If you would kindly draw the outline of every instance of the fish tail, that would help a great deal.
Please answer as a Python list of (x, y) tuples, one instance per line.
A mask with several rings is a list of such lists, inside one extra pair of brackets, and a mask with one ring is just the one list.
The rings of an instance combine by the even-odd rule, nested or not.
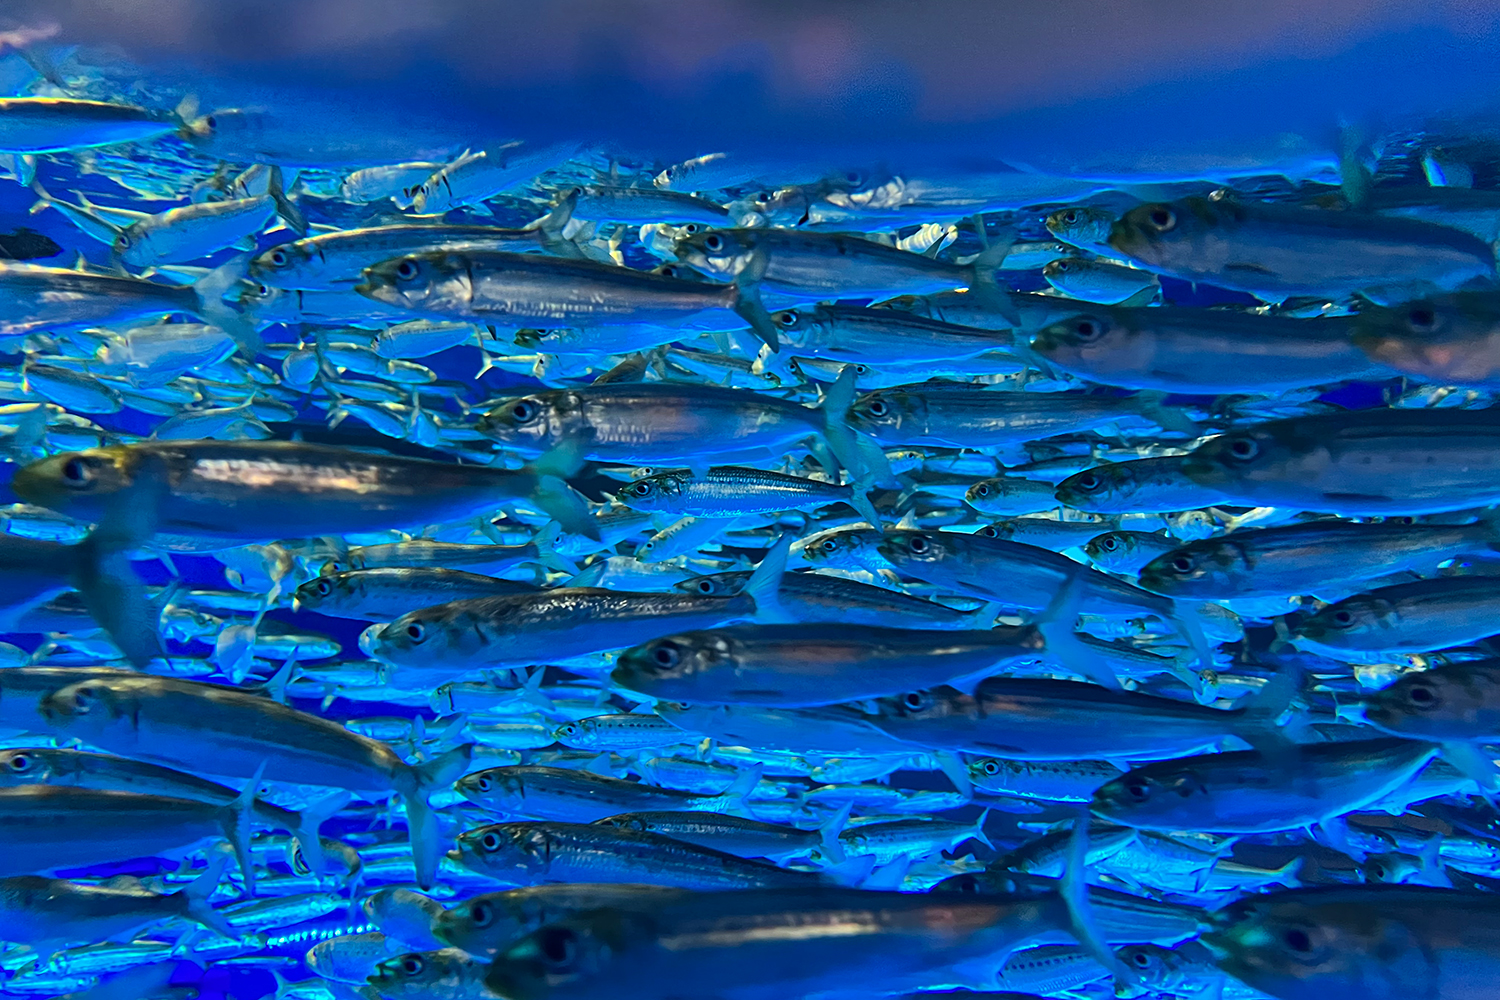
[(249, 254), (236, 257), (199, 278), (190, 288), (196, 304), (190, 310), (231, 336), (247, 356), (252, 357), (262, 348), (263, 342), (253, 321), (237, 308), (226, 302), (224, 296), (247, 274)]
[(1096, 919), (1088, 894), (1087, 867), (1090, 816), (1087, 810), (1080, 810), (1075, 822), (1064, 866), (1059, 892), (1067, 909), (1073, 935), (1092, 957), (1111, 971), (1116, 978), (1117, 990), (1122, 986), (1130, 989), (1121, 995), (1135, 995), (1140, 984), (1138, 977), (1122, 963), (1108, 946)]
[(124, 540), (114, 540), (97, 529), (72, 549), (76, 557), (73, 580), (89, 612), (136, 668), (143, 668), (154, 659), (164, 655), (159, 634), (160, 608), (154, 608), (147, 598), (144, 585), (131, 566), (127, 556), (128, 546)]
[(766, 269), (769, 257), (763, 252), (755, 252), (735, 279), (736, 295), (734, 311), (749, 324), (752, 331), (773, 353), (780, 353), (779, 335), (774, 322), (763, 304), (760, 294), (760, 284)]
[(408, 828), (413, 854), (417, 883), (422, 890), (429, 890), (434, 886), (441, 854), (440, 831), (436, 816), (427, 801), (429, 793), (436, 787), (450, 783), (463, 774), (472, 759), (474, 744), (463, 744), (409, 770), (410, 786), (399, 790), (406, 805)]
[(1121, 685), (1118, 678), (1105, 660), (1077, 638), (1075, 629), (1083, 594), (1083, 584), (1079, 572), (1070, 572), (1067, 580), (1047, 607), (1037, 618), (1035, 624), (1045, 643), (1044, 649), (1049, 656), (1071, 669), (1112, 690), (1120, 691)]
[(835, 866), (844, 864), (846, 859), (840, 835), (847, 825), (852, 809), (852, 802), (847, 802), (817, 829), (821, 839), (821, 847), (825, 856)]
[(277, 214), (287, 226), (299, 237), (305, 237), (308, 231), (308, 223), (300, 208), (293, 203), (285, 193), (282, 170), (279, 166), (272, 166), (270, 172), (268, 192), (276, 207)]
[(992, 810), (988, 807), (984, 807), (975, 822), (969, 835), (971, 838), (979, 841), (991, 850), (995, 849), (993, 844), (985, 833), (983, 828)]
[(941, 772), (950, 780), (956, 790), (967, 799), (973, 799), (973, 786), (967, 766), (957, 753), (949, 751), (940, 751), (933, 754)]
[(352, 796), (348, 792), (342, 791), (331, 794), (296, 813), (291, 832), (304, 862), (312, 874), (321, 876), (326, 866), (320, 835), (320, 826), (347, 805)]
[(1158, 390), (1142, 390), (1130, 399), (1137, 404), (1142, 415), (1156, 423), (1164, 430), (1196, 437), (1199, 433), (1199, 426), (1179, 407), (1165, 405), (1164, 401), (1169, 394)]
[(575, 443), (570, 442), (559, 445), (537, 459), (528, 470), (535, 478), (528, 498), (558, 523), (563, 531), (584, 536), (596, 542), (600, 539), (599, 530), (587, 499), (567, 482), (567, 478), (576, 474), (583, 465), (582, 449)]
[(185, 916), (231, 939), (238, 936), (227, 920), (209, 905), (208, 900), (220, 882), (229, 859), (221, 855), (211, 861), (207, 870), (182, 889), (172, 895), (182, 902)]
[(757, 619), (764, 622), (769, 621), (791, 622), (797, 620), (787, 613), (780, 603), (778, 594), (781, 580), (785, 572), (790, 540), (786, 535), (774, 542), (745, 585), (742, 594), (749, 597), (753, 602)]
[(758, 785), (765, 766), (759, 762), (750, 767), (742, 769), (737, 775), (734, 781), (719, 797), (723, 802), (728, 803), (745, 815), (751, 814), (749, 798)]
[[(858, 484), (890, 480), (891, 473), (883, 452), (871, 442), (866, 448), (866, 441), (849, 425), (847, 414), (856, 397), (857, 365), (844, 365), (832, 386), (828, 388), (818, 408), (822, 418), (822, 433), (834, 458), (849, 472), (858, 489)], [(878, 526), (878, 521), (871, 526)]]
[[(991, 307), (1002, 316), (1014, 327), (1020, 326), (1020, 316), (1013, 303), (1009, 294), (997, 281), (996, 273), (1010, 251), (1016, 239), (1017, 233), (1014, 227), (1008, 227), (1000, 233), (996, 241), (987, 245), (979, 254), (964, 262), (972, 271), (971, 293), (980, 301)], [(986, 240), (983, 218), (976, 215), (975, 226), (982, 242)]]
[(251, 832), (251, 817), (255, 806), (257, 794), (267, 763), (264, 759), (238, 796), (225, 809), (224, 827), (226, 835), (230, 840), (244, 880), (246, 894), (253, 897), (256, 893), (256, 874), (249, 845)]

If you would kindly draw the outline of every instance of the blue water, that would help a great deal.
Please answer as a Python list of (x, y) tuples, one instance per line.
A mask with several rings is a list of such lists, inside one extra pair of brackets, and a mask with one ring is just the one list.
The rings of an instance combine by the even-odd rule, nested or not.
[[(1282, 200), (1336, 189), (1341, 151), (1386, 189), (1426, 187), (1421, 156), (1436, 150), (1466, 165), (1478, 190), (1500, 189), (1500, 70), (1488, 56), (1500, 34), (1500, 7), (1440, 4), (1425, 12), (1338, 3), (1311, 14), (1287, 3), (1207, 14), (1195, 4), (1130, 5), (1130, 16), (1079, 3), (978, 16), (964, 4), (833, 6), (819, 12), (784, 3), (719, 0), (686, 8), (582, 2), (558, 10), (434, 1), (378, 11), (350, 0), (144, 3), (125, 13), (96, 0), (18, 0), (0, 14), (0, 68), (16, 75), (11, 93), (138, 103), (164, 116), (253, 107), (303, 145), (353, 138), (388, 153), (347, 163), (282, 160), (308, 223), (327, 231), (400, 221), (394, 203), (354, 205), (312, 192), (360, 165), (451, 156), (504, 141), (577, 143), (581, 152), (558, 170), (449, 214), (441, 221), (519, 227), (540, 216), (558, 191), (586, 179), (645, 185), (659, 169), (718, 150), (766, 164), (770, 187), (860, 166), (902, 177), (1002, 170), (1108, 180), (1120, 205), (1231, 186), (1247, 199)], [(220, 164), (172, 133), (147, 143), (41, 156), (34, 179), (56, 197), (145, 213), (163, 213), (187, 201), (139, 193), (110, 177), (185, 190)], [(277, 990), (271, 971), (313, 983), (301, 955), (319, 938), (366, 927), (361, 894), (397, 882), (374, 876), (343, 892), (349, 909), (268, 932), (272, 943), (239, 962), (181, 960), (170, 981), (207, 997), (254, 1000)], [(1227, 859), (1266, 870), (1303, 857), (1297, 876), (1197, 892), (1155, 884), (1148, 869), (1101, 883), (1212, 908), (1243, 894), (1360, 881), (1358, 865), (1328, 836), (1286, 830), (1224, 845)], [(1079, 805), (1018, 806), (1014, 800), (985, 815), (990, 847), (973, 838), (915, 858), (908, 878), (883, 873), (908, 892), (983, 865), (1077, 815)], [(480, 375), (481, 349), (467, 345), (416, 360), (440, 380), (464, 384), (463, 401), (436, 410), (457, 423), (508, 397), (584, 382), (621, 359), (596, 356), (587, 377), (543, 380), (495, 367)], [(31, 265), (111, 267), (111, 252), (14, 181), (0, 179), (0, 235), (25, 227), (54, 241), (61, 251)], [(382, 435), (354, 418), (329, 429), (326, 399), (304, 398), (292, 419), (269, 422), (271, 436), (450, 462), (454, 453)], [(1299, 407), (1357, 411), (1385, 405), (1418, 382), (1394, 369), (1381, 378), (1337, 381), (1294, 399)], [(231, 590), (223, 558), (177, 553), (132, 564), (147, 586)], [(332, 639), (344, 659), (361, 659), (359, 636), (370, 622), (294, 610), (285, 596), (263, 616), (271, 625)], [(377, 716), (436, 721), (428, 708), (369, 700), (292, 698), (293, 707), (344, 723)], [(1254, 295), (1162, 274), (1160, 304), (1245, 310), (1262, 304)], [(1042, 220), (1063, 203), (1043, 202), (985, 217), (987, 239), (1051, 240)], [(1245, 614), (1243, 637), (1215, 645), (1222, 658), (1275, 657), (1281, 642), (1275, 617)], [(85, 416), (120, 444), (146, 439), (164, 418), (130, 408)], [(169, 858), (120, 859), (119, 863), (57, 874), (86, 882), (118, 875), (165, 876), (179, 869)], [(897, 790), (948, 792), (956, 786), (937, 766), (896, 770), (880, 781)], [(389, 824), (349, 811), (325, 824), (323, 835), (358, 843)], [(592, 677), (604, 712), (627, 710), (638, 702), (603, 690), (602, 675), (540, 664), (549, 683)], [(191, 264), (212, 269), (294, 239), (285, 228), (268, 228), (249, 254), (228, 246)], [(660, 263), (627, 225), (620, 227), (617, 262), (642, 270)], [(572, 484), (596, 504), (622, 484), (590, 466)], [(269, 346), (313, 342), (313, 326), (271, 324), (259, 332)], [(1041, 271), (1000, 271), (1001, 287), (1020, 293), (1048, 290)], [(53, 636), (13, 632), (0, 637), (44, 664)], [(1211, 393), (1165, 393), (1160, 404), (1194, 413), (1216, 403)], [(740, 568), (710, 540), (693, 553), (695, 569)], [(441, 887), (444, 902), (503, 887), (474, 877)], [(979, 252), (983, 245), (968, 221), (941, 260)], [(169, 656), (208, 660), (211, 637), (165, 645)], [(934, 816), (971, 824), (993, 803), (963, 803)], [(21, 47), (43, 77), (5, 56), (32, 27), (44, 38)], [(21, 501), (9, 487), (18, 464), (0, 462), (0, 505)], [(270, 679), (282, 662), (262, 657), (244, 684)], [(725, 204), (760, 187), (737, 185), (704, 193)], [(448, 839), (472, 822), (452, 807), (443, 816)], [(307, 559), (295, 568), (286, 593), (320, 571)], [(26, 356), (5, 355), (1, 377), (18, 379)], [(277, 156), (250, 153), (228, 163), (231, 173)], [(893, 492), (881, 512), (893, 524), (907, 509)], [(923, 596), (954, 597), (907, 577), (902, 585)], [(960, 523), (989, 522), (952, 499)], [(1189, 701), (1187, 687), (1167, 683), (1155, 691)], [(1128, 387), (1088, 384), (1095, 393), (1124, 396)], [(1109, 995), (1107, 977), (1077, 995)], [(648, 537), (641, 533), (616, 549), (627, 556)], [(1341, 681), (1354, 688), (1350, 663), (1335, 663)], [(1466, 866), (1481, 887), (1495, 872)], [(1292, 609), (1278, 623), (1296, 629), (1303, 619)], [(279, 373), (279, 357), (267, 352), (257, 360)], [(232, 684), (221, 671), (194, 679)], [(861, 806), (855, 820), (888, 815)], [(504, 528), (535, 528), (513, 517)]]

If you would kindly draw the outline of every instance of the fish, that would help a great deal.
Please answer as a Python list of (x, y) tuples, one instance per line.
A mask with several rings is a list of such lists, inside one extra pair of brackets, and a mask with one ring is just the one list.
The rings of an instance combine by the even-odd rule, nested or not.
[(448, 948), (420, 953), (413, 952), (382, 961), (367, 981), (384, 997), (444, 997), (453, 1000), (475, 1000), (496, 996), (485, 988), (483, 981), (484, 965), (472, 956), (457, 949)]
[(746, 798), (760, 779), (756, 768), (745, 769), (724, 792), (714, 795), (699, 795), (578, 771), (540, 766), (493, 768), (467, 774), (457, 781), (456, 789), (469, 800), (498, 815), (541, 820), (554, 820), (573, 823), (591, 823), (624, 813), (658, 809), (715, 812), (729, 808), (748, 809)]
[(1193, 449), (1183, 467), (1187, 476), (1202, 485), (1221, 491), (1234, 502), (1252, 506), (1279, 506), (1351, 516), (1439, 513), (1489, 505), (1500, 500), (1500, 476), (1490, 466), (1495, 453), (1489, 443), (1500, 427), (1489, 411), (1376, 409), (1273, 420), (1215, 437)]
[(1227, 195), (1143, 204), (1128, 211), (1112, 225), (1108, 242), (1115, 252), (1144, 269), (1191, 281), (1202, 281), (1280, 301), (1293, 296), (1345, 296), (1360, 292), (1379, 302), (1412, 298), (1425, 292), (1457, 290), (1470, 282), (1492, 283), (1496, 277), (1494, 256), (1487, 243), (1472, 234), (1428, 222), (1348, 211), (1330, 211), (1248, 201)]
[(1036, 658), (1045, 645), (1035, 628), (999, 626), (987, 631), (944, 631), (895, 629), (845, 624), (797, 624), (793, 625), (752, 625), (669, 634), (623, 652), (610, 676), (615, 685), (655, 699), (691, 703), (760, 705), (783, 708), (815, 707), (898, 694), (906, 690), (979, 678)]
[(368, 652), (374, 657), (398, 667), (408, 664), (430, 670), (443, 667), (457, 676), (481, 668), (525, 666), (623, 648), (656, 634), (669, 624), (706, 626), (756, 617), (775, 607), (776, 587), (785, 565), (784, 550), (764, 558), (756, 574), (740, 594), (730, 597), (618, 591), (584, 587), (556, 588), (539, 592), (455, 601), (408, 613), (377, 629), (370, 638)]
[(1384, 587), (1341, 599), (1318, 611), (1295, 629), (1294, 640), (1300, 647), (1328, 651), (1355, 661), (1371, 655), (1383, 661), (1386, 656), (1406, 652), (1423, 652), (1471, 642), (1490, 634), (1484, 625), (1500, 579), (1484, 576), (1451, 576)]
[(733, 518), (820, 506), (841, 502), (854, 506), (873, 523), (879, 520), (872, 505), (857, 487), (737, 466), (713, 466), (699, 476), (690, 471), (657, 473), (631, 482), (615, 494), (618, 501), (635, 509), (679, 516)]
[(133, 105), (60, 97), (22, 97), (0, 97), (0, 152), (30, 154), (62, 152), (149, 140), (172, 132), (176, 126), (171, 119)]
[(1362, 701), (1362, 720), (1382, 731), (1417, 740), (1460, 741), (1480, 742), (1490, 740), (1500, 727), (1494, 715), (1496, 685), (1500, 678), (1495, 660), (1484, 660), (1443, 664), (1398, 678), (1396, 682), (1364, 697)]
[(1247, 897), (1212, 914), (1213, 929), (1203, 937), (1221, 969), (1252, 987), (1289, 1000), (1303, 1000), (1355, 992), (1381, 1000), (1414, 994), (1468, 1000), (1486, 996), (1496, 960), (1494, 901), (1488, 894), (1418, 886), (1371, 885), (1314, 887)]
[(980, 896), (939, 900), (929, 895), (832, 889), (764, 890), (707, 898), (689, 897), (646, 914), (601, 910), (544, 926), (497, 955), (486, 980), (492, 990), (515, 1000), (612, 995), (625, 998), (658, 995), (662, 982), (690, 981), (731, 971), (718, 989), (729, 1000), (878, 987), (882, 989), (985, 982), (993, 977), (996, 957), (1066, 931), (1067, 910), (1058, 896), (1021, 899)]
[(295, 607), (309, 609), (325, 615), (371, 621), (383, 621), (399, 617), (408, 611), (452, 601), (490, 596), (534, 592), (537, 588), (522, 582), (496, 578), (458, 570), (423, 567), (383, 567), (322, 575), (299, 586), (295, 596)]
[(1357, 379), (1381, 379), (1393, 371), (1362, 349), (1356, 338), (1362, 318), (1332, 317), (1308, 320), (1207, 308), (1118, 308), (1092, 310), (1040, 329), (1031, 340), (1031, 349), (1054, 368), (1097, 383), (1132, 389), (1187, 393), (1272, 393)]
[(578, 914), (605, 908), (647, 911), (688, 895), (688, 891), (670, 886), (624, 883), (586, 883), (548, 883), (497, 892), (481, 893), (448, 908), (433, 918), (432, 931), (439, 939), (470, 954), (483, 958), (492, 958), (511, 944), (538, 928)]
[(1076, 509), (1094, 513), (1149, 513), (1179, 511), (1210, 506), (1226, 498), (1188, 477), (1182, 469), (1185, 459), (1182, 455), (1139, 459), (1099, 466), (1070, 476), (1055, 486), (1057, 502)]
[[(781, 610), (798, 622), (835, 622), (859, 625), (925, 629), (963, 630), (982, 628), (993, 623), (996, 609), (992, 604), (983, 604), (969, 612), (909, 595), (903, 592), (817, 572), (790, 572), (782, 575), (776, 594), (776, 603)], [(727, 597), (740, 592), (752, 574), (747, 571), (729, 571), (694, 577), (675, 584), (677, 589), (691, 593)]]
[(648, 884), (707, 891), (718, 891), (776, 887), (791, 888), (825, 884), (828, 878), (818, 873), (780, 868), (656, 834), (589, 824), (546, 822), (488, 824), (462, 833), (451, 856), (466, 868), (491, 878), (519, 885), (585, 881)]
[(586, 534), (594, 530), (583, 503), (559, 478), (547, 474), (457, 465), (297, 442), (193, 441), (144, 443), (55, 455), (17, 471), (13, 489), (33, 502), (95, 523), (112, 520), (137, 522), (124, 530), (139, 540), (159, 534), (179, 538), (190, 550), (209, 551), (296, 535), (311, 536), (419, 525), (491, 511), (506, 501), (528, 497), (552, 508)]
[(427, 806), (427, 792), (454, 779), (472, 755), (472, 745), (464, 744), (418, 766), (408, 765), (384, 743), (357, 735), (331, 721), (227, 686), (165, 678), (99, 676), (58, 689), (46, 698), (43, 711), (57, 731), (70, 733), (97, 747), (116, 750), (170, 767), (195, 768), (204, 752), (212, 752), (215, 772), (245, 777), (262, 774), (274, 780), (320, 783), (353, 791), (393, 792), (401, 796), (406, 806), (419, 886), (433, 886), (438, 858), (436, 818)]

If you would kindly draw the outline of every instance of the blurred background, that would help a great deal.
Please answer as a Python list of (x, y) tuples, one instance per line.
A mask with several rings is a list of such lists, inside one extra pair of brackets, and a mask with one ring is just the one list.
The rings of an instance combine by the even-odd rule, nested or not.
[(605, 142), (667, 159), (721, 149), (804, 156), (913, 161), (998, 158), (1024, 169), (1067, 172), (1171, 172), (1204, 157), (1221, 162), (1331, 146), (1341, 124), (1383, 130), (1443, 115), (1496, 123), (1500, 2), (1380, 0), (1233, 0), (1207, 5), (1187, 0), (1057, 0), (1043, 5), (962, 0), (694, 0), (552, 0), (6, 0), (0, 7), (0, 31), (55, 33), (55, 42), (98, 50), (192, 89), (206, 106), (261, 100), (305, 115), (376, 121), (429, 131)]

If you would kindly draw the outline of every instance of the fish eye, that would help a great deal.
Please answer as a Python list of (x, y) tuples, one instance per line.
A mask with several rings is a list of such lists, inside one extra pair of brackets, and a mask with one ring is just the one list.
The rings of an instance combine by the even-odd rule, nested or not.
[(501, 839), (499, 835), (492, 831), (484, 834), (480, 839), (480, 845), (486, 851), (493, 852), (499, 850), (501, 843)]
[(476, 901), (470, 905), (469, 913), (471, 922), (477, 927), (486, 927), (492, 922), (494, 915), (492, 906), (487, 901)]
[(1176, 557), (1171, 561), (1170, 565), (1173, 570), (1179, 573), (1186, 573), (1191, 571), (1194, 567), (1194, 563), (1192, 559), (1184, 554)]
[(880, 399), (875, 399), (868, 402), (867, 407), (867, 411), (873, 416), (878, 417), (882, 417), (886, 415), (888, 411), (887, 403)]
[(272, 250), (268, 256), (269, 262), (276, 267), (285, 267), (289, 259), (284, 250), (278, 248)]
[(908, 538), (908, 548), (912, 553), (920, 555), (926, 553), (931, 547), (929, 540), (925, 537), (921, 535), (916, 535)]
[(980, 529), (975, 533), (987, 537), (999, 537), (1000, 533), (998, 529), (995, 525), (988, 525)]
[(215, 130), (218, 124), (216, 116), (210, 115), (205, 118), (203, 122), (206, 127), (211, 130)]
[(844, 178), (849, 184), (859, 184), (862, 180), (862, 174), (855, 171), (850, 171), (845, 173)]
[(269, 285), (262, 283), (257, 283), (255, 290), (256, 294), (263, 297), (271, 295), (272, 290)]
[(1159, 232), (1168, 232), (1175, 227), (1177, 220), (1174, 212), (1166, 206), (1159, 206), (1154, 208), (1148, 213), (1147, 220)]
[(13, 772), (20, 773), (24, 773), (30, 769), (33, 760), (25, 753), (16, 753), (8, 760), (7, 765)]
[(403, 957), (400, 961), (401, 971), (408, 976), (415, 976), (421, 974), (425, 967), (424, 961), (417, 954), (410, 954)]
[(1096, 476), (1091, 473), (1086, 473), (1077, 478), (1073, 485), (1077, 488), (1085, 492), (1093, 492), (1099, 489), (1103, 485), (1101, 480)]
[(577, 951), (577, 936), (575, 932), (565, 927), (552, 926), (543, 928), (537, 932), (537, 941), (538, 949), (545, 961), (552, 967), (566, 967), (574, 961)]
[(424, 641), (426, 634), (425, 627), (419, 622), (412, 622), (406, 626), (405, 631), (406, 636), (414, 643), (419, 644)]
[(1437, 700), (1437, 693), (1430, 687), (1425, 685), (1417, 684), (1407, 690), (1407, 700), (1415, 706), (1425, 708), (1433, 706)]
[(711, 234), (704, 239), (703, 244), (706, 249), (711, 252), (718, 252), (722, 250), (724, 246), (724, 241), (718, 234)]
[(314, 590), (321, 596), (325, 597), (330, 595), (332, 591), (332, 584), (327, 578), (321, 578), (314, 585)]
[(490, 778), (484, 775), (480, 775), (475, 780), (474, 785), (477, 790), (483, 793), (491, 790), (493, 784)]
[(662, 264), (655, 271), (661, 275), (673, 278), (679, 277), (682, 273), (678, 265), (670, 264)]
[(117, 241), (122, 248), (128, 248), (133, 243), (128, 233), (121, 233), (117, 239)]
[(73, 488), (83, 488), (92, 484), (93, 477), (87, 462), (80, 458), (74, 457), (63, 462), (60, 468), (61, 477), (66, 485)]
[(985, 775), (993, 776), (1000, 773), (1001, 768), (998, 762), (991, 759), (987, 759), (982, 762), (981, 769)]
[(711, 580), (703, 579), (696, 582), (695, 589), (701, 594), (708, 595), (712, 595), (717, 589), (715, 585)]
[(974, 487), (974, 494), (979, 497), (986, 497), (990, 495), (990, 488), (988, 484), (980, 483)]
[(1119, 547), (1120, 543), (1118, 538), (1112, 535), (1105, 535), (1099, 540), (1098, 547), (1102, 550), (1108, 552), (1113, 552)]
[(1145, 779), (1135, 778), (1124, 782), (1123, 787), (1127, 795), (1136, 802), (1143, 802), (1150, 798), (1151, 792), (1150, 785)]
[(1310, 936), (1307, 931), (1301, 928), (1290, 928), (1283, 933), (1283, 941), (1291, 951), (1301, 954), (1309, 954), (1313, 949), (1313, 944)]
[(785, 329), (792, 329), (797, 326), (800, 318), (798, 313), (792, 309), (776, 313), (773, 318), (776, 324)]
[(1427, 305), (1418, 305), (1411, 308), (1407, 317), (1409, 326), (1416, 332), (1429, 332), (1435, 328), (1437, 319), (1434, 309)]
[(400, 261), (395, 268), (396, 277), (401, 280), (413, 280), (417, 275), (419, 270), (416, 262), (408, 258)]
[(1228, 448), (1230, 455), (1239, 460), (1248, 461), (1255, 458), (1259, 453), (1260, 449), (1258, 444), (1253, 438), (1245, 437), (1237, 437), (1230, 441)]
[(77, 688), (73, 696), (73, 706), (76, 712), (86, 713), (91, 709), (98, 696), (97, 690), (89, 686)]
[(663, 642), (656, 645), (651, 652), (651, 658), (654, 664), (663, 669), (671, 669), (678, 665), (681, 659), (680, 651), (675, 644), (668, 642)]
[(970, 872), (953, 879), (948, 885), (960, 894), (977, 894), (981, 891), (978, 878)]
[(535, 419), (539, 411), (537, 405), (528, 400), (519, 400), (510, 407), (510, 414), (517, 423), (527, 423)]
[(576, 723), (567, 723), (559, 726), (554, 735), (559, 738), (571, 738), (578, 735), (580, 728)]
[(1062, 221), (1068, 224), (1076, 224), (1079, 220), (1079, 213), (1075, 210), (1068, 210), (1062, 214)]
[(1332, 613), (1330, 617), (1332, 623), (1339, 627), (1348, 627), (1353, 625), (1355, 620), (1354, 614), (1350, 611), (1346, 609), (1341, 609)]
[(913, 711), (919, 711), (929, 706), (930, 702), (930, 697), (926, 691), (910, 692), (902, 696), (902, 705), (907, 709)]
[(630, 490), (636, 497), (648, 497), (654, 490), (653, 484), (648, 481), (641, 481), (631, 485)]
[(1136, 967), (1140, 969), (1144, 969), (1149, 968), (1152, 964), (1152, 957), (1144, 951), (1136, 951), (1130, 958), (1131, 963)]
[(1098, 339), (1104, 332), (1102, 324), (1090, 319), (1082, 319), (1075, 324), (1074, 331), (1080, 340), (1087, 342)]
[(832, 553), (837, 550), (840, 544), (834, 539), (830, 538), (822, 541), (820, 545), (823, 551)]

